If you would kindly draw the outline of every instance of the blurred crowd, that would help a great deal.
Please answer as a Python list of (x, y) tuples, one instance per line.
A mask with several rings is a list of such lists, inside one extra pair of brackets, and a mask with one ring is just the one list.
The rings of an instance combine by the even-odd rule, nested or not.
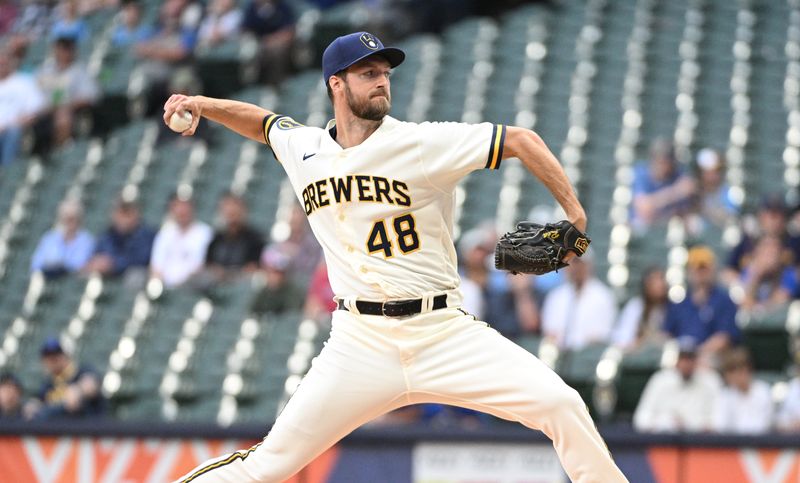
[[(128, 85), (128, 96), (142, 96), (140, 107), (127, 109), (144, 115), (157, 113), (168, 93), (201, 94), (204, 85), (197, 71), (197, 56), (220, 46), (233, 45), (236, 52), (242, 49), (242, 39), (252, 41), (255, 76), (249, 82), (279, 84), (290, 72), (316, 65), (319, 46), (313, 44), (307, 27), (305, 33), (299, 22), (302, 12), (319, 12), (345, 4), (355, 8), (362, 29), (374, 31), (388, 42), (405, 36), (414, 31), (440, 31), (448, 24), (475, 13), (491, 13), (518, 2), (499, 2), (490, 9), (475, 0), (307, 0), (292, 2), (288, 0), (168, 0), (156, 3), (157, 11), (145, 0), (0, 0), (0, 169), (20, 156), (20, 151), (42, 153), (92, 132), (95, 112), (103, 101), (99, 63), (89, 61), (97, 46), (97, 31), (93, 35), (90, 20), (94, 14), (114, 14), (109, 34), (110, 49), (104, 51), (107, 58), (133, 57), (136, 67), (129, 77), (139, 81)], [(38, 49), (43, 39), (49, 44), (49, 52), (42, 64), (25, 63), (27, 51)]]

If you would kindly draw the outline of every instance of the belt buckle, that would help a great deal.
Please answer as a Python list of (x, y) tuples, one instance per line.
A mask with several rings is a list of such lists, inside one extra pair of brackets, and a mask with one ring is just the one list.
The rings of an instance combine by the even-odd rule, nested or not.
[(384, 302), (381, 306), (381, 312), (383, 316), (388, 317), (395, 317), (403, 315), (400, 311), (400, 307), (402, 306), (402, 302), (394, 302), (390, 301), (388, 302)]

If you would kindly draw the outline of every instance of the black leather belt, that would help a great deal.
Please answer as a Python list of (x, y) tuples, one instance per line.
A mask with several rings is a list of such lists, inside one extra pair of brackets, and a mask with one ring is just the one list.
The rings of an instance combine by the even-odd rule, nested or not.
[[(419, 314), (422, 310), (422, 299), (415, 299), (411, 300), (390, 301), (382, 303), (380, 302), (358, 301), (354, 302), (360, 314), (371, 315), (393, 317), (399, 317)], [(432, 311), (447, 307), (447, 294), (443, 294), (433, 297)], [(338, 300), (338, 310), (349, 310), (342, 300)]]

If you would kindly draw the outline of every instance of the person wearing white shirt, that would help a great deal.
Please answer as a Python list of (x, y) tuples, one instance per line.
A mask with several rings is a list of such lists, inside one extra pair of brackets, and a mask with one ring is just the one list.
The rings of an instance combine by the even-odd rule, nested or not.
[(582, 257), (571, 259), (569, 268), (565, 269), (568, 281), (550, 291), (544, 301), (542, 312), (542, 330), (544, 335), (555, 342), (561, 349), (579, 349), (596, 342), (604, 343), (608, 341), (617, 313), (615, 298), (612, 290), (593, 275), (593, 267), (590, 252)]
[(721, 380), (715, 371), (697, 366), (697, 343), (690, 337), (679, 339), (679, 356), (675, 366), (659, 370), (648, 381), (635, 412), (633, 422), (636, 429), (643, 432), (675, 432), (679, 431), (698, 432), (710, 431), (713, 426), (713, 413), (716, 399), (721, 388)]
[(618, 347), (629, 349), (650, 343), (662, 343), (666, 340), (667, 336), (663, 330), (663, 324), (666, 316), (668, 283), (666, 283), (664, 270), (660, 266), (644, 270), (640, 286), (640, 294), (632, 298), (624, 305), (611, 336), (612, 342)]
[(162, 280), (166, 288), (173, 288), (184, 283), (204, 265), (207, 248), (213, 235), (213, 231), (209, 225), (194, 219), (194, 208), (191, 200), (175, 196), (170, 203), (170, 219), (164, 224), (155, 237), (150, 266), (152, 276)]
[(215, 0), (208, 4), (208, 12), (199, 29), (198, 36), (200, 44), (204, 46), (212, 46), (235, 37), (239, 33), (242, 21), (243, 14), (236, 4), (233, 0)]
[(17, 60), (9, 48), (0, 50), (0, 166), (8, 164), (16, 159), (21, 142), (23, 129), (32, 123), (45, 106), (44, 96), (33, 77), (17, 71)]
[(777, 426), (779, 430), (787, 432), (800, 432), (800, 377), (796, 377), (789, 383), (786, 397), (777, 416)]
[(753, 378), (752, 365), (748, 351), (744, 348), (734, 348), (724, 355), (722, 369), (726, 385), (721, 392), (714, 413), (715, 418), (714, 427), (717, 432), (741, 434), (762, 434), (767, 432), (771, 429), (774, 411), (769, 384)]

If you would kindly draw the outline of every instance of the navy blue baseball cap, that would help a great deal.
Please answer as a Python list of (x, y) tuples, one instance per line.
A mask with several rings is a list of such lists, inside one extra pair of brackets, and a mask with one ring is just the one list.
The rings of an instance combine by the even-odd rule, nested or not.
[(40, 350), (41, 357), (58, 354), (63, 354), (64, 351), (57, 337), (48, 337), (43, 343)]
[(393, 69), (405, 60), (405, 54), (402, 50), (392, 47), (384, 47), (383, 43), (375, 36), (367, 32), (357, 32), (336, 38), (324, 51), (322, 60), (323, 80), (326, 86), (331, 76), (372, 55), (377, 54), (382, 55), (390, 64)]

